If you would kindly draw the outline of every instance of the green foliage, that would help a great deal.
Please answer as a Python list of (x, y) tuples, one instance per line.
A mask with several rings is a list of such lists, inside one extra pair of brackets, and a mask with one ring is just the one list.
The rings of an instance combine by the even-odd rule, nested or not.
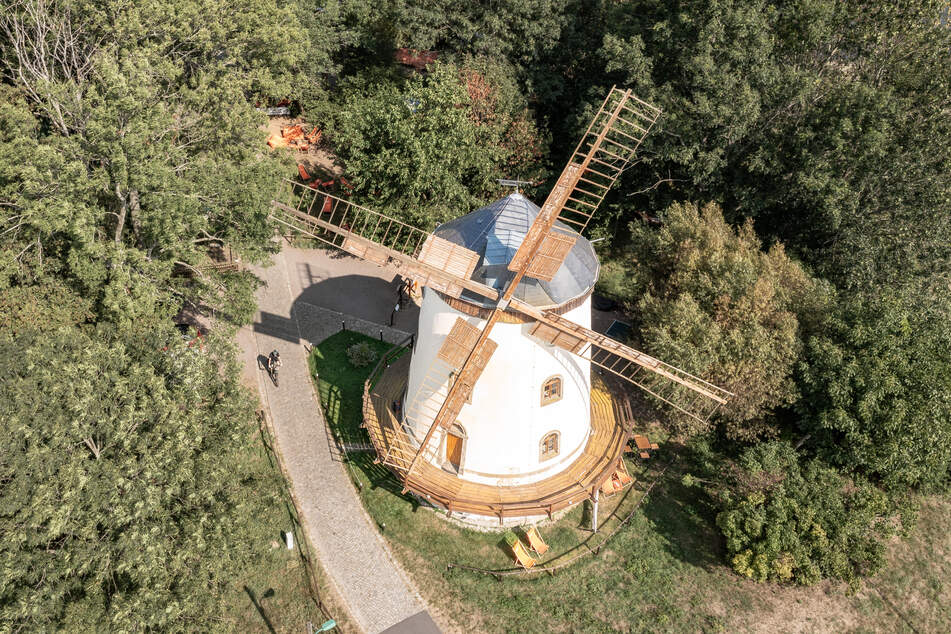
[(826, 577), (853, 582), (861, 576), (875, 573), (883, 565), (884, 541), (896, 531), (896, 519), (888, 497), (876, 488), (860, 480), (850, 481), (819, 461), (812, 461), (802, 465), (791, 446), (785, 442), (775, 441), (760, 444), (745, 451), (738, 463), (729, 470), (721, 493), (723, 509), (717, 517), (717, 524), (723, 533), (732, 566), (739, 574), (761, 581), (791, 582), (808, 585)]
[(430, 227), (472, 209), (481, 201), (473, 192), (484, 192), (491, 186), (495, 161), (501, 157), (500, 150), (487, 147), (486, 137), (468, 115), (469, 98), (455, 68), (441, 64), (428, 76), (417, 75), (406, 83), (385, 79), (360, 86), (352, 85), (345, 88), (344, 107), (339, 115), (334, 136), (335, 146), (345, 162), (357, 195), (372, 208), (391, 213), (416, 225)]
[(261, 481), (235, 458), (247, 450), (253, 418), (251, 404), (236, 379), (236, 367), (229, 344), (212, 335), (202, 349), (186, 347), (173, 329), (122, 339), (106, 328), (87, 333), (72, 327), (41, 335), (27, 333), (0, 341), (0, 370), (5, 378), (0, 389), (0, 501), (0, 554), (5, 562), (0, 578), (0, 623), (4, 629), (130, 630), (143, 628), (170, 630), (206, 629), (220, 617), (219, 599), (250, 555), (237, 538), (250, 518), (243, 510), (244, 501)]
[(45, 332), (87, 321), (93, 316), (89, 302), (73, 292), (56, 278), (47, 278), (28, 285), (19, 285), (3, 290), (0, 294), (0, 337), (13, 337), (26, 332)]
[(353, 331), (342, 331), (326, 339), (314, 348), (309, 360), (310, 370), (315, 379), (323, 413), (336, 438), (341, 442), (352, 443), (367, 443), (368, 439), (366, 431), (362, 429), (363, 417), (360, 405), (367, 376), (372, 369), (368, 365), (358, 369), (349, 363), (348, 350), (355, 345), (365, 345), (378, 356), (384, 354), (391, 349), (392, 345)]
[(288, 8), (256, 0), (110, 3), (85, 1), (14, 3), (0, 17), (0, 210), (0, 420), (0, 630), (46, 631), (211, 630), (221, 626), (223, 600), (247, 568), (264, 560), (248, 523), (275, 502), (276, 481), (251, 459), (252, 404), (236, 379), (235, 354), (224, 332), (207, 338), (202, 349), (184, 347), (169, 319), (183, 307), (220, 312), (238, 322), (250, 318), (257, 279), (249, 274), (206, 269), (209, 246), (227, 244), (246, 261), (259, 260), (271, 250), (267, 207), (283, 164), (261, 150), (263, 117), (252, 106), (261, 96), (289, 94), (305, 53), (296, 19)]
[(817, 435), (817, 443), (829, 462), (851, 469), (857, 469), (895, 488), (945, 483), (951, 473), (951, 329), (942, 316), (929, 315), (926, 307), (912, 307), (890, 294), (877, 301), (852, 299), (829, 317), (820, 333), (808, 340), (800, 381), (805, 395), (800, 404), (805, 428)]
[[(337, 118), (333, 140), (360, 199), (372, 208), (387, 212), (415, 225), (426, 228), (471, 211), (499, 191), (494, 178), (522, 174), (529, 176), (536, 173), (540, 151), (528, 149), (540, 145), (534, 127), (523, 110), (513, 103), (511, 92), (494, 88), (479, 74), (479, 83), (489, 89), (474, 102), (458, 68), (447, 64), (436, 64), (427, 75), (416, 75), (406, 81), (386, 76), (353, 81), (343, 89), (342, 108)], [(462, 71), (471, 78), (477, 70)]]
[(507, 59), (524, 69), (557, 44), (562, 25), (565, 21), (565, 5), (551, 0), (501, 0), (488, 7), (475, 3), (460, 3), (449, 0), (434, 0), (423, 3), (415, 3), (404, 0), (389, 0), (375, 3), (368, 29), (392, 46), (439, 50), (444, 55), (456, 55), (475, 54), (497, 60)]
[(179, 306), (183, 300), (241, 313), (227, 304), (232, 280), (218, 272), (193, 273), (208, 260), (207, 247), (225, 242), (248, 261), (259, 258), (269, 250), (268, 202), (283, 168), (278, 160), (260, 151), (263, 117), (252, 108), (254, 95), (288, 92), (292, 83), (288, 70), (300, 60), (293, 14), (262, 2), (247, 0), (238, 3), (178, 1), (173, 11), (161, 3), (128, 3), (116, 8), (93, 2), (45, 5), (48, 22), (41, 23), (21, 5), (3, 16), (5, 26), (24, 30), (28, 43), (62, 48), (70, 63), (58, 64), (53, 79), (40, 72), (29, 47), (8, 43), (0, 49), (0, 60), (16, 81), (4, 86), (0, 122), (0, 198), (10, 213), (3, 219), (0, 270), (8, 276), (19, 270), (57, 262), (61, 275), (93, 302), (97, 313), (126, 324), (152, 311), (155, 305)]
[[(798, 393), (792, 375), (800, 354), (799, 315), (815, 313), (825, 300), (820, 286), (777, 244), (764, 253), (750, 223), (736, 230), (727, 225), (718, 206), (711, 204), (701, 210), (691, 204), (675, 204), (667, 209), (665, 223), (659, 230), (640, 223), (631, 226), (632, 242), (612, 268), (620, 272), (611, 278), (624, 280), (611, 290), (627, 302), (632, 314), (637, 315), (639, 338), (647, 351), (727, 389), (736, 395), (720, 415), (728, 437), (749, 440), (776, 432), (770, 417), (772, 410), (794, 403)], [(682, 421), (686, 431), (702, 431), (695, 422)]]
[(358, 368), (365, 367), (374, 361), (378, 356), (375, 350), (373, 350), (369, 343), (364, 341), (353, 344), (347, 348), (347, 357), (351, 365)]
[(762, 235), (777, 237), (838, 285), (860, 289), (876, 283), (898, 283), (935, 288), (933, 274), (946, 281), (951, 273), (951, 180), (941, 177), (951, 169), (951, 122), (945, 114), (951, 83), (951, 68), (945, 63), (951, 40), (951, 31), (935, 24), (943, 3), (931, 0), (879, 4), (874, 7), (831, 0), (803, 0), (780, 5), (766, 0), (739, 3), (720, 1), (687, 5), (650, 1), (604, 5), (602, 44), (587, 76), (598, 88), (582, 93), (588, 100), (614, 82), (634, 87), (640, 95), (664, 109), (660, 133), (648, 138), (643, 154), (647, 160), (627, 174), (633, 190), (645, 190), (640, 203), (656, 210), (670, 200), (701, 199), (721, 201), (729, 219), (754, 218)]

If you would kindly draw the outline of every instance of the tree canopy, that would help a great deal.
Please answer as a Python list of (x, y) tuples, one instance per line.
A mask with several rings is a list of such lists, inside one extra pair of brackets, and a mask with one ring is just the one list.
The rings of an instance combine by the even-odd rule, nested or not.
[(335, 119), (334, 142), (351, 178), (357, 197), (369, 206), (425, 228), (467, 213), (489, 201), (491, 195), (501, 191), (494, 179), (519, 176), (529, 178), (538, 174), (543, 144), (523, 100), (518, 98), (514, 85), (497, 76), (489, 77), (475, 65), (462, 69), (450, 64), (435, 64), (428, 73), (403, 80), (390, 75), (359, 77), (341, 88), (343, 104)]
[[(4, 375), (0, 394), (0, 630), (208, 630), (221, 620), (221, 596), (251, 560), (246, 536), (252, 516), (272, 500), (277, 485), (245, 463), (254, 424), (252, 403), (238, 381), (229, 325), (250, 317), (256, 280), (250, 274), (209, 269), (209, 248), (226, 245), (251, 262), (271, 251), (267, 207), (275, 183), (285, 168), (281, 160), (261, 151), (264, 117), (253, 108), (260, 96), (290, 92), (294, 74), (308, 54), (291, 8), (262, 2), (123, 2), (32, 0), (7, 5), (0, 21), (0, 362)], [(208, 334), (202, 348), (185, 346), (171, 320), (183, 308), (218, 314), (220, 330)]]
[(815, 583), (824, 578), (836, 578), (851, 582), (864, 575), (872, 574), (883, 565), (884, 539), (895, 534), (898, 525), (888, 496), (864, 481), (850, 481), (818, 460), (801, 465), (793, 448), (780, 440), (753, 446), (744, 452), (737, 463), (727, 468), (720, 493), (723, 507), (716, 521), (723, 532), (734, 569), (741, 574), (758, 580), (793, 581), (806, 585)]
[(167, 325), (142, 338), (123, 338), (106, 329), (58, 328), (52, 332), (22, 334), (0, 341), (0, 363), (5, 379), (0, 387), (0, 484), (0, 547), (5, 563), (0, 581), (0, 622), (12, 629), (46, 629), (52, 626), (128, 630), (141, 628), (183, 630), (210, 624), (219, 615), (218, 598), (240, 566), (247, 563), (245, 549), (233, 543), (245, 521), (241, 502), (259, 483), (259, 476), (242, 468), (240, 456), (250, 439), (245, 422), (251, 418), (251, 401), (233, 378), (236, 372), (228, 343), (210, 337), (202, 348), (190, 347)]
[[(764, 252), (750, 222), (735, 230), (724, 219), (719, 207), (711, 203), (700, 210), (695, 204), (675, 204), (666, 209), (664, 225), (659, 229), (640, 222), (631, 225), (631, 240), (619, 259), (607, 263), (602, 285), (628, 301), (628, 308), (637, 320), (638, 343), (657, 356), (736, 394), (717, 420), (724, 424), (727, 437), (749, 440), (778, 433), (771, 415), (776, 408), (792, 405), (799, 396), (793, 375), (801, 352), (799, 313), (810, 320), (828, 300), (821, 287), (788, 257), (780, 244)], [(681, 423), (692, 433), (699, 432), (696, 421), (686, 420)]]
[(832, 463), (859, 470), (900, 491), (909, 486), (945, 484), (951, 474), (951, 329), (945, 318), (932, 315), (929, 322), (891, 293), (877, 301), (853, 299), (829, 315), (823, 330), (807, 340), (800, 381), (805, 394), (800, 403), (803, 429), (815, 435), (820, 452)]

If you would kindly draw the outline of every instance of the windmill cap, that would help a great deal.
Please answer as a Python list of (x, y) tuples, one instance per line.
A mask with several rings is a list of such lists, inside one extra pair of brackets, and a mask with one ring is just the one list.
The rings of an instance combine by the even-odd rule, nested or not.
[[(540, 211), (539, 207), (519, 193), (513, 193), (493, 203), (437, 227), (433, 233), (437, 236), (465, 247), (479, 254), (480, 260), (470, 279), (500, 290), (515, 275), (506, 268)], [(599, 273), (599, 263), (591, 243), (564, 223), (556, 221), (555, 225), (560, 231), (577, 236), (576, 242), (559, 269), (550, 282), (524, 277), (515, 291), (515, 297), (541, 309), (560, 306), (587, 294), (593, 289)], [(493, 305), (490, 300), (465, 290), (461, 298), (485, 308)]]

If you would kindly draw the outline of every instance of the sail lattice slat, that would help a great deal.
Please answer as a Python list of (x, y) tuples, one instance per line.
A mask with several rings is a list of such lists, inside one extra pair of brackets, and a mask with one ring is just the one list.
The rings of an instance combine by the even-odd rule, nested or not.
[(606, 194), (626, 167), (660, 115), (660, 110), (639, 99), (630, 92), (612, 88), (575, 150), (569, 162), (581, 166), (578, 182), (586, 183), (584, 188), (576, 184), (569, 195), (569, 201), (561, 211), (558, 219), (578, 228), (579, 232), (585, 228)]
[[(551, 231), (556, 221), (564, 222), (579, 233), (585, 229), (610, 189), (627, 166), (660, 114), (660, 110), (640, 100), (629, 91), (612, 88), (585, 132), (508, 267), (513, 272), (523, 271), (536, 256), (542, 242)], [(544, 269), (528, 270), (524, 273), (531, 277), (538, 277), (536, 273), (542, 272), (547, 275), (552, 267), (557, 271), (560, 262), (547, 262)]]
[[(592, 364), (633, 384), (685, 414), (700, 421), (705, 421), (733, 395), (729, 392), (697, 377), (597, 332), (593, 331), (550, 311), (541, 311), (520, 300), (512, 299), (512, 307), (534, 318), (540, 323), (530, 331), (534, 336), (564, 348), (590, 360)], [(555, 332), (564, 333), (560, 337)]]
[(389, 268), (419, 283), (456, 298), (466, 289), (489, 299), (497, 299), (500, 293), (496, 290), (469, 278), (480, 256), (474, 252), (395, 219), (306, 185), (286, 179), (282, 191), (272, 203), (271, 217), (280, 224), (364, 259)]

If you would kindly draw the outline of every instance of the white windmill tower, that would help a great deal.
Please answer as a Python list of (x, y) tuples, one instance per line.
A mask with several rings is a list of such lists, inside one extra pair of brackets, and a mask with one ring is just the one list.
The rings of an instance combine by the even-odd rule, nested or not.
[(592, 383), (590, 365), (624, 379), (688, 415), (703, 421), (731, 396), (726, 391), (590, 329), (590, 295), (598, 275), (598, 263), (591, 245), (580, 234), (661, 113), (626, 90), (611, 89), (541, 209), (517, 193), (428, 232), (290, 180), (283, 199), (273, 201), (272, 217), (279, 222), (418, 281), (425, 290), (413, 355), (389, 355), (368, 383), (364, 401), (364, 421), (381, 463), (392, 469), (404, 488), (452, 512), (514, 520), (557, 512), (596, 494), (618, 467), (630, 433), (628, 421), (618, 417), (603, 389)]
[[(454, 423), (432, 441), (440, 448), (429, 459), (431, 463), (466, 480), (499, 486), (517, 486), (543, 480), (578, 459), (590, 436), (590, 362), (530, 334), (534, 319), (511, 313), (495, 325), (491, 339), (498, 345)], [(495, 304), (482, 296), (464, 294), (459, 299), (425, 288), (419, 319), (418, 339), (411, 360), (404, 410), (408, 431), (421, 441), (428, 430), (426, 413), (439, 408), (468, 349), (464, 338), (478, 335)], [(438, 227), (433, 234), (477, 253), (481, 259), (471, 278), (501, 291), (511, 274), (507, 267), (540, 210), (525, 197), (516, 192), (488, 206)], [(552, 280), (523, 279), (513, 296), (540, 310), (550, 310), (587, 328), (591, 319), (590, 297), (600, 268), (591, 243), (579, 236), (572, 236), (574, 243)], [(570, 235), (570, 229), (561, 222), (560, 230)]]

